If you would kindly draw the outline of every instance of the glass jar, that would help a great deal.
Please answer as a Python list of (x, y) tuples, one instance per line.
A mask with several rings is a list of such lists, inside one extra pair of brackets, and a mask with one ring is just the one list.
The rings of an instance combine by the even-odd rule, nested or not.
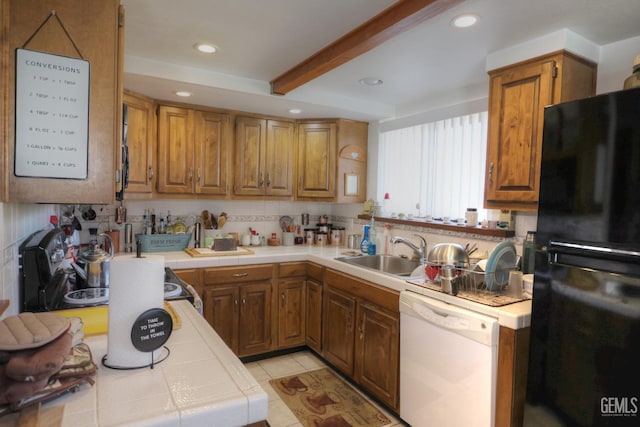
[(471, 227), (476, 227), (478, 223), (478, 213), (476, 208), (467, 208), (466, 213), (465, 211), (466, 226)]

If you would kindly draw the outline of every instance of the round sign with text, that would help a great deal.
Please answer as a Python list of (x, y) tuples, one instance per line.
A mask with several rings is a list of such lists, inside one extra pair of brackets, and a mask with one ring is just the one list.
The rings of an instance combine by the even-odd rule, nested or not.
[(165, 310), (161, 308), (154, 308), (146, 311), (137, 318), (132, 327), (131, 334), (131, 340), (134, 347), (138, 350), (144, 352), (151, 352), (163, 346), (169, 338), (171, 334), (173, 326), (173, 321), (170, 314)]

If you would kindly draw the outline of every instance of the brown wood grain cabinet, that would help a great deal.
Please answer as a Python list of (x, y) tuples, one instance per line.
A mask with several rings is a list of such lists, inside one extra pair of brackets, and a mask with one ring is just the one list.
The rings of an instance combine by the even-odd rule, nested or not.
[(151, 98), (125, 90), (123, 97), (123, 102), (127, 107), (127, 142), (129, 161), (128, 186), (125, 191), (125, 195), (129, 193), (153, 193), (153, 185), (156, 144), (156, 126), (155, 103)]
[(398, 313), (391, 313), (376, 305), (365, 302), (361, 302), (358, 307), (358, 325), (355, 354), (357, 358), (355, 364), (355, 380), (393, 408), (398, 409), (399, 393), (399, 325), (400, 321)]
[(323, 342), (322, 355), (333, 365), (391, 408), (397, 411), (399, 407), (399, 292), (367, 282), (327, 268), (324, 275)]
[(342, 119), (335, 120), (301, 121), (298, 125), (297, 164), (297, 173), (296, 200), (315, 200), (330, 201), (338, 203), (356, 203), (364, 201), (366, 196), (367, 145), (368, 135), (368, 123)]
[(241, 116), (236, 118), (235, 143), (235, 165), (234, 194), (240, 196), (293, 196), (293, 179), (295, 138), (294, 140), (295, 126), (294, 122)]
[(161, 105), (158, 108), (158, 167), (157, 190), (161, 193), (224, 196), (228, 193), (228, 163), (230, 130), (230, 115), (208, 111), (203, 111), (173, 106)]
[[(0, 200), (7, 202), (46, 203), (92, 203), (109, 204), (114, 202), (116, 187), (116, 153), (119, 149), (121, 140), (123, 55), (122, 42), (124, 19), (124, 10), (118, 0), (1, 0), (2, 29), (0, 72), (3, 89), (3, 95), (0, 104), (0, 116), (4, 119), (0, 128), (0, 157), (2, 164), (0, 175)], [(88, 104), (87, 167), (86, 179), (65, 179), (38, 177), (19, 177), (14, 174), (15, 150), (15, 124), (16, 48), (20, 48), (87, 61), (90, 65), (89, 94)], [(55, 10), (55, 18), (50, 16)]]
[(278, 323), (277, 340), (278, 348), (284, 348), (304, 345), (306, 340), (306, 262), (293, 262), (279, 264), (279, 277), (277, 287), (277, 325)]
[(192, 268), (190, 269), (174, 269), (173, 272), (182, 280), (188, 284), (192, 285), (200, 297), (200, 298), (204, 298), (203, 286), (202, 281), (202, 269), (196, 268)]
[(500, 209), (537, 210), (542, 149), (542, 139), (544, 108), (549, 105), (593, 95), (595, 93), (597, 65), (589, 61), (567, 52), (560, 51), (489, 72), (490, 78), (489, 114), (484, 204), (486, 208)]
[(321, 353), (322, 349), (322, 325), (323, 289), (322, 280), (324, 268), (316, 263), (307, 263), (307, 281), (306, 304), (306, 344), (317, 353)]
[(499, 332), (498, 355), (498, 366), (496, 392), (496, 408), (495, 427), (515, 427), (522, 426), (526, 396), (528, 362), (530, 338), (530, 327), (514, 330), (501, 326)]
[(354, 375), (354, 368), (356, 300), (353, 296), (330, 287), (324, 288), (323, 303), (323, 338), (322, 353), (323, 357), (345, 374), (351, 377)]
[(272, 283), (274, 266), (270, 264), (236, 267), (205, 268), (203, 272), (203, 282), (204, 288), (203, 309), (205, 318), (218, 333), (228, 346), (240, 357), (264, 353), (273, 349), (272, 328), (273, 287)]

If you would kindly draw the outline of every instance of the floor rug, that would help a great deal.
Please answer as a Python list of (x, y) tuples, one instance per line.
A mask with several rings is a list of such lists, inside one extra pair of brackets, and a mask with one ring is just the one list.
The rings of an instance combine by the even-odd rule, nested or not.
[(270, 383), (280, 396), (284, 402), (305, 427), (359, 427), (380, 427), (392, 423), (388, 418), (358, 393), (347, 383), (341, 379), (328, 368), (298, 374), (271, 380)]

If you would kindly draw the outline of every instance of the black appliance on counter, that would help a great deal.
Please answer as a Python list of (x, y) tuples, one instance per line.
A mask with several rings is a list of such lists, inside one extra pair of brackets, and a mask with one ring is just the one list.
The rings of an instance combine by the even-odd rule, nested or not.
[(527, 392), (524, 426), (549, 425), (552, 418), (564, 425), (597, 426), (640, 425), (640, 266), (640, 88), (600, 95), (545, 108), (540, 189), (536, 242), (543, 247), (536, 253)]
[[(19, 267), (20, 271), (19, 302), (20, 312), (29, 311), (38, 312), (108, 304), (108, 288), (82, 288), (76, 285), (84, 282), (76, 279), (76, 273), (65, 258), (66, 248), (64, 243), (65, 235), (63, 230), (59, 229), (37, 231), (30, 236), (19, 246)], [(188, 300), (201, 311), (201, 302), (193, 287), (181, 280), (170, 268), (166, 267), (164, 280), (165, 300)]]

